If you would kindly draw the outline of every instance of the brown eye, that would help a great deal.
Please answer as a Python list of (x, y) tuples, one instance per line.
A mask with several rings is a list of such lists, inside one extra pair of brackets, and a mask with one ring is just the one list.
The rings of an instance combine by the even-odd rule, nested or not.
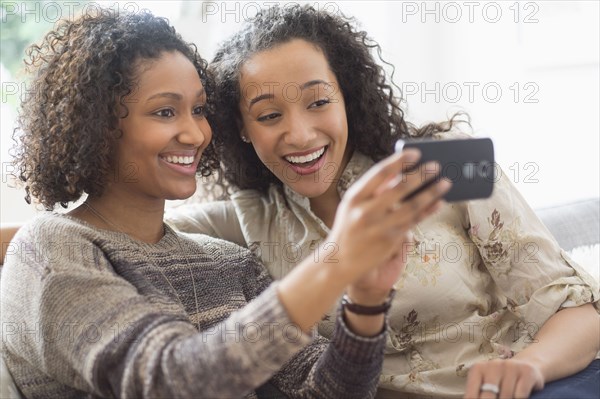
[(265, 115), (258, 118), (257, 119), (259, 122), (270, 121), (275, 119), (281, 115), (278, 113), (271, 113), (266, 115)]
[(321, 107), (325, 105), (330, 103), (330, 100), (328, 99), (322, 99), (320, 100), (313, 102), (315, 103), (310, 104), (308, 108), (316, 108)]
[(169, 108), (165, 108), (167, 109), (162, 109), (154, 113), (154, 115), (164, 118), (167, 118), (175, 116), (173, 110)]
[(194, 115), (206, 116), (206, 107), (204, 106), (196, 106), (193, 111)]

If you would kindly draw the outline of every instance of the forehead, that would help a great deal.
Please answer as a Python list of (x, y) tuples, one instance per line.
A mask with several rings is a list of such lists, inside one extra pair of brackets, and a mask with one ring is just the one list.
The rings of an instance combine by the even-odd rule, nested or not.
[(335, 76), (330, 69), (327, 59), (321, 49), (313, 44), (300, 39), (296, 39), (258, 53), (245, 62), (241, 69), (240, 82), (242, 86), (254, 83), (265, 84), (272, 82), (301, 84), (314, 79), (321, 79), (330, 82), (335, 80)]
[(143, 59), (138, 62), (135, 68), (136, 74), (136, 86), (132, 95), (136, 95), (143, 97), (151, 94), (162, 89), (174, 90), (183, 92), (190, 91), (196, 92), (202, 89), (202, 84), (196, 68), (190, 60), (178, 51), (165, 52), (157, 59)]

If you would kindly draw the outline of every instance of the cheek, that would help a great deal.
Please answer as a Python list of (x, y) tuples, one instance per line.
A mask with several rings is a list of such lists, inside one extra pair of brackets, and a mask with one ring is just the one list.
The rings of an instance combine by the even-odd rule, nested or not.
[(278, 141), (277, 131), (264, 127), (252, 126), (247, 129), (246, 133), (251, 140), (251, 144), (259, 157), (263, 161), (274, 156)]
[(333, 138), (340, 144), (346, 144), (348, 137), (348, 127), (345, 113), (335, 113), (329, 117), (324, 126), (327, 128)]

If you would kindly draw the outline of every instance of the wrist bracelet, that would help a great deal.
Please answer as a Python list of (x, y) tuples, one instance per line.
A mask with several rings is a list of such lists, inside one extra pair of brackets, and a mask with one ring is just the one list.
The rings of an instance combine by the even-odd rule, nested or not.
[(388, 311), (391, 306), (392, 301), (395, 295), (396, 290), (392, 288), (385, 302), (382, 304), (374, 306), (367, 306), (354, 303), (351, 301), (347, 294), (344, 294), (341, 301), (342, 307), (351, 312), (355, 314), (362, 315), (376, 315), (384, 313)]

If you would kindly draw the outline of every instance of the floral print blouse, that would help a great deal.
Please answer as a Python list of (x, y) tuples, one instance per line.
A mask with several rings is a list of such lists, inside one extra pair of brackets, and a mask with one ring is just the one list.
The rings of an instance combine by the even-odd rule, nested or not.
[[(503, 172), (498, 170), (493, 195), (489, 199), (447, 204), (435, 214), (422, 222), (413, 230), (414, 242), (409, 245), (406, 268), (396, 285), (397, 293), (389, 313), (389, 330), (386, 354), (380, 382), (380, 396), (407, 397), (462, 397), (469, 367), (479, 361), (496, 358), (509, 358), (533, 342), (536, 332), (559, 309), (593, 303), (599, 309), (598, 282), (569, 258)], [(314, 252), (330, 231), (310, 209), (309, 201), (288, 188), (271, 187), (266, 197), (253, 190), (238, 191), (229, 201), (187, 205), (170, 210), (166, 220), (182, 231), (212, 235), (249, 247), (260, 257), (274, 278), (280, 279), (306, 256), (332, 257), (334, 249)], [(374, 163), (371, 159), (355, 151), (337, 185), (340, 195)], [(335, 318), (333, 309), (318, 326), (323, 336), (331, 336)]]

